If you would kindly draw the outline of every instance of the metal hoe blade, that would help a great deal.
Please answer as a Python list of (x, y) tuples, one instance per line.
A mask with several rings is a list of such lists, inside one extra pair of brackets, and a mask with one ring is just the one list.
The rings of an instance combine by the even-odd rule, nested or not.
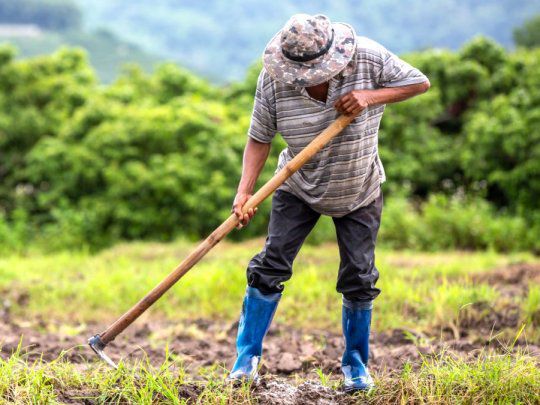
[(95, 335), (88, 340), (88, 344), (97, 355), (110, 366), (115, 369), (118, 369), (118, 367), (112, 360), (103, 350), (106, 346), (106, 345), (101, 339), (99, 335)]

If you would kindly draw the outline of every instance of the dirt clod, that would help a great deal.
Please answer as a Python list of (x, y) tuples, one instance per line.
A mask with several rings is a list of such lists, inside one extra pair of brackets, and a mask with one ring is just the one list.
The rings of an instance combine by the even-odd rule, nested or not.
[(495, 269), (491, 271), (476, 275), (473, 279), (476, 282), (483, 282), (497, 287), (503, 290), (508, 289), (513, 291), (522, 290), (527, 290), (530, 283), (540, 284), (540, 263), (515, 263), (507, 266)]
[(279, 360), (276, 367), (278, 371), (285, 373), (291, 373), (298, 370), (302, 367), (302, 363), (299, 361), (297, 356), (295, 356), (291, 353), (284, 353)]
[(341, 391), (309, 381), (304, 382), (297, 386), (292, 385), (285, 380), (276, 378), (261, 382), (257, 387), (254, 393), (260, 404), (270, 404), (297, 405), (301, 404), (312, 405), (349, 404), (356, 403), (353, 397)]

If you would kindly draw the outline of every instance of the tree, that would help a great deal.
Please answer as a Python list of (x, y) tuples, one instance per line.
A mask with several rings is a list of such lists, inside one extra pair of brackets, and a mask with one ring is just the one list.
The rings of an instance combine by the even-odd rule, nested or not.
[(27, 183), (23, 176), (27, 155), (42, 138), (49, 136), (56, 137), (65, 123), (70, 121), (77, 109), (83, 105), (95, 84), (95, 78), (82, 51), (63, 49), (52, 55), (21, 61), (13, 60), (14, 52), (10, 47), (0, 47), (0, 148), (2, 156), (0, 160), (0, 211), (5, 210), (9, 212), (19, 198), (32, 193), (34, 189), (32, 185)]
[[(230, 206), (240, 174), (242, 157), (260, 64), (253, 67), (244, 81), (222, 89), (173, 64), (164, 64), (149, 76), (135, 66), (126, 67), (122, 76), (112, 85), (98, 86), (83, 53), (72, 49), (29, 60), (15, 60), (13, 48), (0, 47), (0, 246), (3, 235), (12, 235), (10, 229), (24, 229), (20, 238), (25, 244), (34, 233), (62, 247), (84, 244), (99, 248), (123, 239), (170, 239), (178, 236), (203, 237), (230, 214)], [(384, 191), (391, 201), (404, 193), (427, 208), (422, 215), (438, 224), (456, 196), (472, 196), (481, 201), (462, 216), (446, 219), (447, 226), (462, 236), (457, 246), (491, 246), (492, 241), (468, 238), (470, 219), (478, 208), (487, 219), (501, 210), (530, 226), (532, 236), (540, 229), (540, 211), (537, 203), (540, 192), (540, 49), (525, 49), (509, 52), (495, 43), (482, 37), (471, 40), (460, 52), (428, 50), (403, 57), (428, 75), (433, 87), (426, 95), (389, 106), (381, 125), (379, 151), (389, 179)], [(269, 200), (260, 209), (260, 219), (234, 237), (251, 237), (265, 233)], [(261, 178), (261, 184), (274, 173), (279, 152), (286, 146), (277, 135)], [(453, 232), (441, 246), (452, 246)], [(458, 214), (461, 205), (452, 210)]]
[(531, 18), (524, 23), (523, 26), (516, 28), (513, 33), (513, 37), (516, 44), (524, 47), (531, 48), (540, 46), (540, 14)]

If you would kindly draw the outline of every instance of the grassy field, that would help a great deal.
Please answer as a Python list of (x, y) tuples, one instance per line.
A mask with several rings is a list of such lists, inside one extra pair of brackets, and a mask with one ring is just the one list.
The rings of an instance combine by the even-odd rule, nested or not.
[[(308, 402), (314, 398), (339, 403), (366, 401), (377, 403), (538, 403), (540, 392), (539, 352), (540, 338), (540, 265), (538, 259), (526, 253), (509, 255), (463, 252), (433, 253), (378, 251), (377, 265), (382, 275), (378, 285), (383, 291), (374, 308), (374, 372), (379, 388), (365, 397), (348, 397), (330, 388), (339, 388), (338, 355), (323, 351), (333, 343), (338, 353), (340, 343), (340, 296), (334, 291), (339, 258), (336, 245), (305, 246), (297, 259), (294, 276), (287, 286), (269, 337), (268, 357), (277, 356), (290, 345), (301, 346), (290, 353), (303, 358), (301, 366), (286, 367), (270, 358), (262, 386), (234, 390), (223, 380), (233, 354), (234, 324), (238, 316), (245, 285), (244, 269), (249, 259), (261, 248), (262, 239), (239, 244), (222, 243), (213, 252), (129, 329), (127, 341), (142, 345), (146, 355), (125, 362), (115, 373), (92, 361), (87, 349), (81, 346), (90, 335), (118, 317), (166, 275), (194, 245), (180, 241), (169, 244), (135, 243), (120, 245), (95, 255), (83, 252), (8, 256), (0, 259), (0, 286), (4, 324), (0, 332), (0, 346), (5, 343), (0, 362), (0, 397), (9, 402), (34, 403), (59, 402), (92, 402), (177, 403), (181, 402), (236, 403)], [(53, 350), (39, 340), (58, 340)], [(21, 333), (31, 340), (17, 345)], [(308, 343), (313, 349), (308, 357), (303, 351)], [(202, 357), (195, 368), (188, 361)], [(121, 340), (117, 354), (127, 350)], [(324, 357), (332, 357), (333, 363), (325, 363)], [(178, 352), (189, 352), (189, 359)]]

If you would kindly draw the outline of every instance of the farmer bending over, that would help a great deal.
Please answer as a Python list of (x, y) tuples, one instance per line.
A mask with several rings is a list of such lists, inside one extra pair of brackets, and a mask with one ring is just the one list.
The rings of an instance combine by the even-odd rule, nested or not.
[(324, 15), (297, 14), (293, 16), (268, 44), (263, 55), (264, 67), (259, 75), (248, 140), (244, 153), (242, 175), (232, 209), (240, 220), (239, 227), (246, 226), (256, 211), (242, 215), (242, 207), (252, 194), (254, 186), (269, 153), (272, 139), (278, 131), (289, 146), (280, 153), (278, 170), (284, 166), (342, 113), (357, 115), (353, 122), (297, 172), (278, 188), (273, 197), (268, 233), (264, 248), (250, 262), (247, 269), (247, 290), (244, 299), (237, 337), (237, 358), (229, 377), (233, 380), (255, 380), (262, 351), (262, 342), (271, 322), (284, 288), (283, 283), (291, 277), (293, 262), (301, 246), (321, 215), (332, 216), (335, 225), (340, 254), (340, 264), (337, 277), (337, 291), (343, 295), (342, 323), (345, 340), (342, 368), (345, 390), (367, 390), (374, 385), (367, 368), (370, 326), (373, 301), (381, 291), (376, 286), (379, 275), (374, 262), (374, 252), (383, 203), (381, 183), (385, 181), (385, 173), (378, 154), (378, 129), (386, 103), (402, 101), (427, 91), (430, 85), (426, 76), (371, 39), (357, 36), (353, 28), (345, 23), (333, 23)]

